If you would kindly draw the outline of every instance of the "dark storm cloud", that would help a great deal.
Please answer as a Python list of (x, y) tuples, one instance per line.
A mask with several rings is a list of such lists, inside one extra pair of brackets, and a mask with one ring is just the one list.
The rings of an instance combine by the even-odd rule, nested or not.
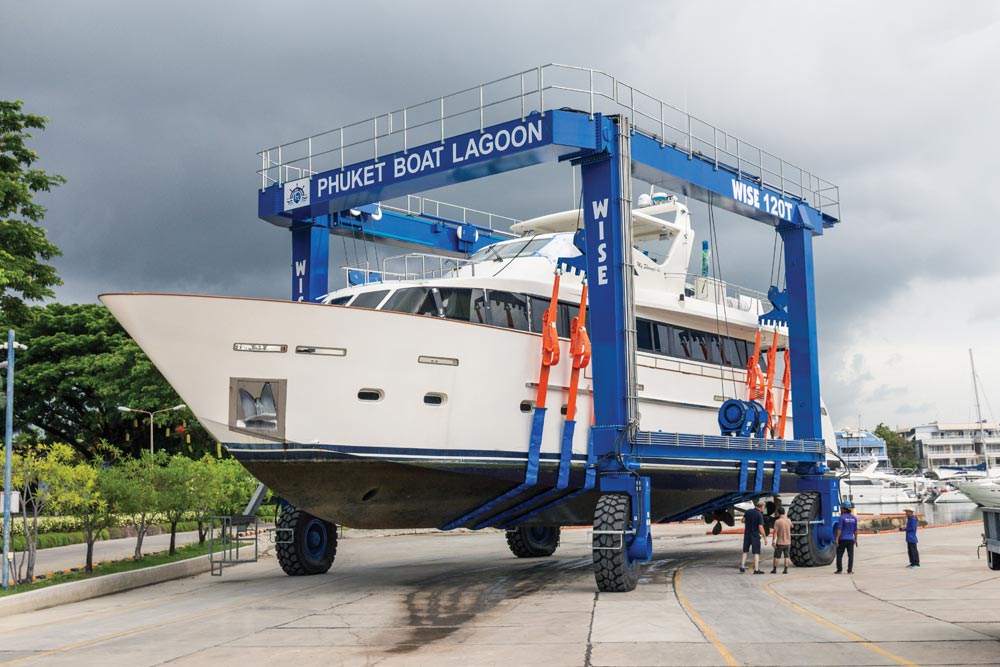
[[(991, 161), (1000, 151), (992, 112), (1000, 106), (998, 9), (992, 2), (963, 3), (961, 12), (933, 3), (636, 3), (611, 7), (607, 3), (311, 2), (143, 3), (93, 1), (85, 3), (1, 3), (0, 8), (0, 96), (25, 99), (28, 110), (51, 117), (50, 127), (33, 142), (46, 168), (67, 176), (68, 183), (46, 198), (50, 236), (65, 252), (56, 265), (66, 283), (58, 297), (68, 301), (93, 301), (101, 290), (166, 290), (287, 297), (290, 253), (288, 233), (256, 219), (257, 150), (552, 61), (599, 68), (841, 185), (843, 223), (815, 242), (824, 388), (833, 413), (855, 414), (863, 397), (879, 396), (890, 410), (902, 383), (895, 377), (864, 378), (881, 359), (849, 373), (861, 330), (885, 340), (898, 335), (893, 323), (880, 321), (886, 304), (922, 280), (990, 278), (996, 274), (995, 249), (1000, 243)], [(568, 207), (571, 196), (568, 171), (546, 166), (427, 194), (518, 218)], [(762, 289), (768, 284), (774, 236), (771, 230), (719, 212), (718, 233), (726, 280)], [(691, 202), (699, 239), (707, 236), (706, 207)], [(341, 263), (342, 245), (334, 239), (334, 264)], [(1000, 362), (984, 371), (1000, 381)], [(894, 373), (905, 376), (908, 364), (901, 362)]]

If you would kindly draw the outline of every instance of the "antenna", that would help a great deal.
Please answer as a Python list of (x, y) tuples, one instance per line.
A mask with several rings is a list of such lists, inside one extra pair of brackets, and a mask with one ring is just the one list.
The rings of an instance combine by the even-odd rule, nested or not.
[(973, 353), (970, 347), (969, 352), (976, 409), (978, 430), (979, 434), (979, 443), (982, 447), (983, 456), (987, 474), (989, 477), (990, 465), (989, 455), (983, 430), (983, 421), (982, 417), (978, 391), (978, 381), (976, 376)]

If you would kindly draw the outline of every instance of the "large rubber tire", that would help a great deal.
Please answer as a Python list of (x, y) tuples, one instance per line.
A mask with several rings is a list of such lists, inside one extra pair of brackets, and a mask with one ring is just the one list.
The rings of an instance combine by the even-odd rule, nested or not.
[(599, 499), (595, 510), (594, 531), (614, 531), (615, 534), (594, 533), (593, 538), (593, 560), (595, 577), (599, 592), (626, 592), (634, 590), (638, 581), (638, 565), (628, 557), (628, 535), (623, 533), (632, 529), (631, 518), (630, 497), (626, 494), (604, 494)]
[[(333, 564), (337, 549), (337, 529), (336, 525), (318, 518), (289, 504), (283, 507), (276, 521), (276, 528), (281, 529), (291, 529), (291, 540), (276, 543), (276, 552), (279, 563), (284, 572), (291, 576), (325, 574)], [(279, 539), (283, 534), (278, 532)]]
[(506, 539), (511, 552), (518, 558), (550, 557), (559, 546), (561, 530), (559, 526), (521, 526), (514, 529), (506, 531)]
[(987, 552), (987, 564), (989, 569), (995, 571), (1000, 569), (1000, 554), (995, 553), (991, 552)]
[[(837, 550), (832, 540), (827, 544), (820, 543), (816, 537), (816, 528), (817, 524), (811, 523), (821, 517), (821, 504), (820, 495), (816, 492), (810, 491), (798, 494), (789, 507), (788, 516), (793, 524), (793, 533), (791, 544), (790, 554), (793, 564), (799, 567), (811, 567), (826, 566), (833, 562)], [(804, 525), (806, 530), (801, 530)]]

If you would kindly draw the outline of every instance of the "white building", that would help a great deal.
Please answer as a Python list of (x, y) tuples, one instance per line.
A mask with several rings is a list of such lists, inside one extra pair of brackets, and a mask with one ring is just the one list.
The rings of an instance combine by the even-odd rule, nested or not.
[[(997, 466), (1000, 461), (1000, 429), (996, 424), (983, 421), (982, 425), (975, 423), (946, 424), (934, 422), (909, 429), (905, 434), (908, 439), (916, 444), (918, 459), (923, 470), (933, 470), (942, 465), (977, 465), (983, 463), (984, 445), (989, 453), (991, 467)], [(979, 433), (982, 429), (982, 439)]]
[(835, 433), (840, 456), (853, 468), (864, 468), (873, 460), (879, 460), (878, 469), (892, 469), (887, 453), (886, 442), (868, 431), (848, 428)]

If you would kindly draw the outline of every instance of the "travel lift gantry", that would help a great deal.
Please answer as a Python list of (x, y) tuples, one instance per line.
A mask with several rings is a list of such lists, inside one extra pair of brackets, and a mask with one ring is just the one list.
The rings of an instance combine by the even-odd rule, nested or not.
[[(582, 173), (584, 232), (577, 245), (584, 251), (591, 314), (593, 414), (585, 487), (566, 490), (546, 507), (594, 487), (599, 491), (592, 542), (598, 588), (603, 591), (629, 591), (636, 586), (639, 562), (651, 560), (650, 478), (643, 474), (643, 459), (727, 461), (739, 469), (738, 485), (728, 494), (669, 518), (672, 522), (722, 512), (736, 503), (778, 493), (781, 473), (797, 474), (797, 497), (788, 514), (794, 523), (792, 556), (798, 565), (829, 564), (840, 503), (838, 479), (828, 476), (821, 426), (812, 240), (839, 220), (836, 186), (596, 70), (559, 65), (547, 65), (260, 153), (259, 217), (292, 231), (294, 300), (313, 301), (328, 292), (329, 234), (361, 235), (383, 242), (432, 247), (449, 254), (470, 253), (503, 237), (491, 228), (432, 216), (383, 210), (380, 201), (546, 162), (569, 161)], [(712, 436), (640, 431), (637, 411), (636, 350), (631, 233), (632, 177), (775, 227), (783, 241), (787, 291), (769, 290), (774, 310), (760, 318), (788, 325), (794, 416), (794, 439), (765, 439), (749, 403), (729, 401), (719, 421), (730, 435)], [(462, 518), (478, 517), (473, 527), (515, 526), (539, 511), (537, 495), (497, 515), (497, 499)], [(529, 446), (526, 480), (514, 493), (532, 485), (537, 471), (537, 447)], [(444, 528), (466, 524), (459, 519)]]

